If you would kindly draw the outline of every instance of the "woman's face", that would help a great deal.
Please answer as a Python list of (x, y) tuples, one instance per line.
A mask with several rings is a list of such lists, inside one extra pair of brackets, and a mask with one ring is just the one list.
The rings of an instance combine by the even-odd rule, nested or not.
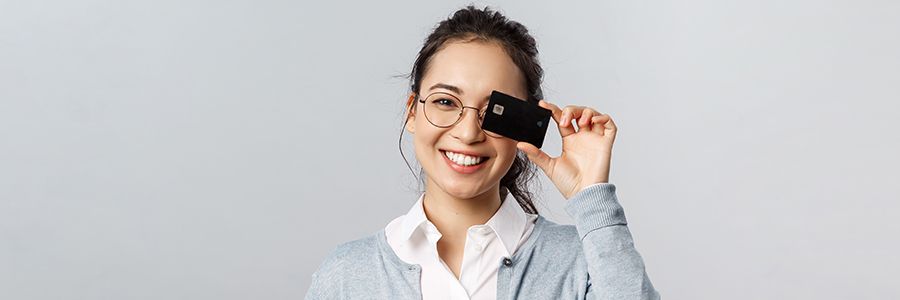
[[(417, 158), (427, 175), (426, 189), (431, 193), (436, 187), (440, 191), (456, 198), (470, 199), (498, 189), (500, 180), (509, 169), (516, 155), (516, 141), (506, 138), (497, 138), (486, 135), (480, 127), (477, 110), (465, 109), (462, 117), (455, 125), (445, 128), (434, 127), (425, 117), (422, 103), (418, 103), (415, 112), (407, 122), (407, 130), (414, 134), (414, 145)], [(436, 92), (446, 92), (459, 98), (464, 106), (480, 108), (487, 103), (493, 89), (522, 99), (526, 98), (523, 74), (501, 47), (493, 43), (477, 42), (450, 42), (434, 55), (420, 85), (419, 96), (421, 100)], [(466, 157), (471, 157), (467, 163)]]

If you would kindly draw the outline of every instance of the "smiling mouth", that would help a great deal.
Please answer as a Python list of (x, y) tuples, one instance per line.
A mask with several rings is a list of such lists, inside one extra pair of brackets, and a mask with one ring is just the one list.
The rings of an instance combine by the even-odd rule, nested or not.
[(472, 166), (478, 165), (485, 162), (487, 159), (487, 157), (482, 157), (470, 156), (449, 151), (443, 150), (443, 154), (452, 162), (458, 165), (467, 167)]

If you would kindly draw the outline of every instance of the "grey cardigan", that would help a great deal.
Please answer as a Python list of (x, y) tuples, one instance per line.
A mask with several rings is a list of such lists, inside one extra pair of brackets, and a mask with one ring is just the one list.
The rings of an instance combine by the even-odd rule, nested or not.
[[(615, 195), (615, 186), (609, 183), (593, 185), (583, 190), (566, 202), (565, 209), (575, 221), (575, 226), (559, 225), (538, 216), (535, 227), (527, 242), (513, 256), (499, 260), (497, 299), (658, 299), (659, 295), (652, 285), (646, 273), (642, 258), (635, 248), (622, 208)], [(403, 262), (389, 247), (383, 230), (367, 237), (339, 245), (314, 274), (306, 299), (421, 299), (420, 280), (420, 266)]]

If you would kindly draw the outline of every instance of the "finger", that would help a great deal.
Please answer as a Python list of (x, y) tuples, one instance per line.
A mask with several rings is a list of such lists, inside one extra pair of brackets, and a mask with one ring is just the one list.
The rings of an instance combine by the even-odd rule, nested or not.
[(575, 132), (571, 125), (571, 116), (567, 118), (565, 116), (565, 112), (559, 108), (559, 107), (544, 100), (539, 101), (540, 106), (546, 109), (551, 110), (551, 115), (554, 120), (558, 125), (558, 129), (562, 137), (563, 137)]
[(544, 100), (540, 100), (539, 102), (539, 106), (543, 108), (547, 109), (551, 111), (551, 117), (558, 123), (560, 122), (559, 121), (561, 110), (559, 107)]
[(610, 136), (614, 138), (617, 128), (614, 122), (608, 114), (603, 114), (598, 116), (594, 116), (592, 119), (593, 124), (592, 132), (596, 132), (601, 134), (605, 136)]
[(576, 115), (580, 115), (582, 108), (574, 106), (567, 106), (563, 108), (560, 114), (559, 128), (561, 136), (565, 137), (576, 132), (575, 128), (572, 125), (572, 121)]
[(518, 142), (516, 147), (526, 153), (529, 159), (533, 162), (539, 167), (549, 176), (550, 174), (548, 170), (552, 170), (552, 165), (553, 159), (548, 155), (544, 152), (535, 146), (529, 143), (525, 142)]
[(581, 113), (577, 120), (577, 125), (578, 123), (579, 130), (586, 130), (591, 131), (592, 127), (593, 119), (594, 116), (600, 115), (600, 113), (595, 110), (591, 108), (584, 108)]

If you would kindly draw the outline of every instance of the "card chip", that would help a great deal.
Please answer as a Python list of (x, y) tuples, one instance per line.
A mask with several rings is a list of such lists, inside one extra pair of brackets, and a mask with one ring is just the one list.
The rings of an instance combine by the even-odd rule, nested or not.
[(501, 115), (503, 114), (504, 108), (502, 105), (496, 104), (493, 107), (493, 113), (497, 115)]

